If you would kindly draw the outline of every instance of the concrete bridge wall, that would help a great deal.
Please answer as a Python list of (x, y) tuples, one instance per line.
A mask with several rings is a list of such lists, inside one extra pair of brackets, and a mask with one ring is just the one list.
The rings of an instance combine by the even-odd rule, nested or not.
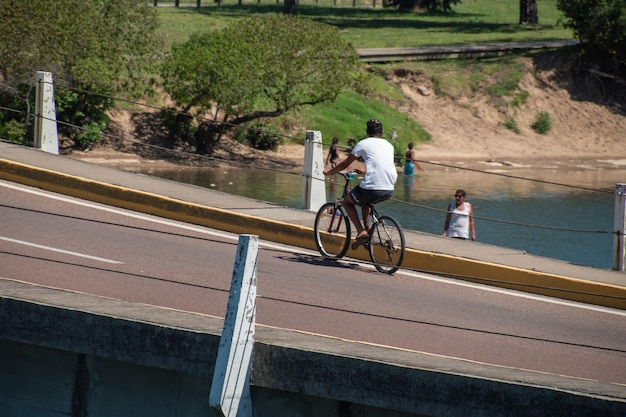
[[(223, 321), (217, 318), (37, 286), (0, 278), (0, 415), (6, 417), (91, 416), (142, 417), (211, 416), (207, 400)], [(396, 417), (407, 416), (609, 416), (623, 417), (626, 413), (626, 395), (623, 388), (615, 385), (496, 367), (416, 352), (409, 352), (260, 326), (257, 330), (252, 377), (252, 399), (256, 416), (338, 416)]]

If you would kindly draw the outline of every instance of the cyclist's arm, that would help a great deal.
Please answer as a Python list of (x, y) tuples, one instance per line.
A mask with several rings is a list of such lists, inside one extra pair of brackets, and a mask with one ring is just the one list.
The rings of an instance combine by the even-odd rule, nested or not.
[(355, 155), (350, 154), (347, 158), (342, 161), (333, 168), (329, 169), (325, 169), (323, 172), (324, 175), (332, 175), (344, 170), (347, 168), (357, 159)]

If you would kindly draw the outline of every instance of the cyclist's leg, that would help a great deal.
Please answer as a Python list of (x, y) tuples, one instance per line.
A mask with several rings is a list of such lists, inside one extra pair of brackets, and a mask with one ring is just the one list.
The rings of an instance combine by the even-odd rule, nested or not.
[(393, 190), (372, 190), (354, 189), (355, 194), (353, 198), (362, 209), (362, 215), (365, 233), (362, 235), (368, 234), (370, 227), (369, 223), (371, 212), (371, 207), (376, 204), (390, 198), (393, 194)]
[(365, 204), (361, 206), (361, 207), (364, 229), (367, 232), (369, 232), (370, 226), (369, 221), (370, 219), (371, 209), (370, 205), (366, 204)]
[(351, 192), (344, 197), (343, 203), (343, 207), (346, 213), (356, 228), (357, 237), (363, 234), (364, 229), (359, 218), (359, 216), (355, 206), (355, 202), (353, 198)]

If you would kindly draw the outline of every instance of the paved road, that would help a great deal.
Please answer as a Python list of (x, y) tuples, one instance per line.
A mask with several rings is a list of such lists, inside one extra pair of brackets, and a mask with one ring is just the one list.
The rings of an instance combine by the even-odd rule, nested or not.
[[(337, 264), (322, 260), (317, 254), (302, 249), (262, 242), (259, 255), (258, 272), (259, 292), (258, 323), (262, 324), (506, 366), (616, 383), (626, 384), (626, 312), (577, 304), (445, 279), (430, 275), (407, 272), (389, 276), (377, 273), (367, 266), (354, 263)], [(223, 317), (238, 236), (82, 201), (6, 182), (0, 181), (0, 276), (116, 298)]]

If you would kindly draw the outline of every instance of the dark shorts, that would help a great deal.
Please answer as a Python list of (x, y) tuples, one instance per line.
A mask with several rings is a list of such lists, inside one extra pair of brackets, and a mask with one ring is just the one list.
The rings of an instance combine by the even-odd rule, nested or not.
[(356, 205), (360, 206), (365, 205), (372, 205), (389, 199), (393, 195), (393, 191), (381, 190), (373, 190), (363, 189), (357, 186), (350, 192), (350, 196), (351, 196)]

